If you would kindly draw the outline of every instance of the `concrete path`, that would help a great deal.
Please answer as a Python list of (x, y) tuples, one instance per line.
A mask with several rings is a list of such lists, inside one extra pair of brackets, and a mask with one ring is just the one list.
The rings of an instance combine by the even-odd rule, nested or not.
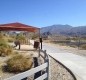
[(69, 53), (64, 50), (62, 52), (62, 50), (55, 47), (56, 46), (49, 45), (46, 43), (44, 43), (43, 46), (43, 50), (47, 50), (47, 53), (54, 58), (59, 61), (63, 64), (73, 72), (77, 78), (77, 80), (86, 80), (86, 58), (81, 56), (76, 55), (72, 53)]
[[(71, 53), (66, 52), (68, 51), (62, 50), (59, 48), (59, 49), (56, 47), (52, 45), (48, 45), (47, 43), (43, 43), (43, 50), (46, 50), (48, 54), (54, 58), (59, 61), (72, 71), (75, 75), (77, 79), (78, 80), (86, 80), (86, 57), (79, 56), (75, 54)], [(30, 42), (33, 43), (33, 41)]]

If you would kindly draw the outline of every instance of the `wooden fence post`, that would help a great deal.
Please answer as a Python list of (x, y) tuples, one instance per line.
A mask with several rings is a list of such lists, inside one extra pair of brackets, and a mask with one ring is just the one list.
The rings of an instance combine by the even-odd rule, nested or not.
[(1, 76), (0, 75), (0, 80), (2, 80)]
[(46, 62), (48, 63), (48, 67), (46, 68), (47, 76), (46, 80), (49, 80), (49, 58), (47, 54), (47, 57)]
[(46, 50), (44, 50), (45, 61), (43, 61), (48, 63), (48, 67), (46, 68), (47, 76), (46, 80), (49, 80), (49, 58), (47, 54), (46, 55)]
[[(36, 67), (40, 64), (38, 64), (38, 60), (37, 57), (34, 57), (34, 67)], [(41, 76), (41, 71), (40, 71), (36, 73), (35, 72), (34, 79), (35, 79)]]

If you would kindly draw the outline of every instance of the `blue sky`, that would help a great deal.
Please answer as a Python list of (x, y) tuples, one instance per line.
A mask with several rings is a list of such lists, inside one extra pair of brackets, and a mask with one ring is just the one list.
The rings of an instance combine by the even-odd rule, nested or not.
[(55, 24), (68, 24), (73, 26), (77, 26), (86, 25), (86, 0), (0, 0), (0, 24), (14, 22), (19, 22), (34, 26), (41, 27), (49, 26)]

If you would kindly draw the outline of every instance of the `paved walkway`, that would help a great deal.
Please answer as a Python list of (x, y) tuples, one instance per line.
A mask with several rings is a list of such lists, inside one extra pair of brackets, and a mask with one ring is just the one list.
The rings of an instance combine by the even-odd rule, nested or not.
[(67, 67), (76, 75), (77, 79), (78, 80), (86, 80), (86, 58), (81, 56), (76, 55), (72, 53), (67, 53), (64, 49), (63, 51), (59, 49), (58, 49), (54, 46), (46, 44), (43, 44), (43, 50), (47, 50), (47, 53), (57, 60), (59, 61)]
[(47, 43), (43, 43), (43, 50), (47, 50), (47, 53), (54, 58), (59, 61), (63, 64), (73, 72), (77, 78), (77, 80), (86, 80), (86, 58), (81, 56), (76, 55), (72, 53), (69, 53), (64, 50), (59, 49), (52, 45), (48, 45)]

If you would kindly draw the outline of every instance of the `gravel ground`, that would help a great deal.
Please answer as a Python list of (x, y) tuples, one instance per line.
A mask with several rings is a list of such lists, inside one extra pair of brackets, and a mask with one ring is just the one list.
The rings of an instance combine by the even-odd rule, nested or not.
[(50, 75), (50, 79), (48, 80), (74, 80), (72, 76), (63, 66), (56, 62), (53, 58), (49, 57), (50, 61), (50, 70), (49, 71)]

